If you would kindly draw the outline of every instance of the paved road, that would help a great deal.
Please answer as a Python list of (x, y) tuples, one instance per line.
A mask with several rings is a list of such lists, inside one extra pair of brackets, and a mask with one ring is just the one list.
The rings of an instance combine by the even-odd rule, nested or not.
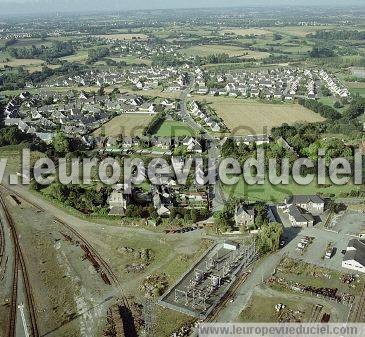
[[(280, 261), (284, 256), (288, 256), (301, 259), (306, 262), (338, 271), (347, 272), (341, 267), (342, 259), (341, 250), (346, 248), (348, 242), (351, 238), (348, 234), (332, 232), (324, 229), (314, 227), (312, 228), (306, 228), (301, 231), (281, 250), (264, 258), (257, 264), (252, 267), (252, 272), (243, 285), (236, 292), (237, 297), (233, 303), (228, 303), (226, 307), (219, 314), (217, 321), (222, 322), (235, 322), (239, 315), (248, 304), (255, 287), (263, 283), (261, 282), (274, 273), (275, 269)], [(297, 245), (303, 236), (310, 236), (315, 238), (311, 246), (310, 245), (302, 256), (296, 249)], [(330, 259), (322, 259), (326, 246), (329, 241), (333, 242), (337, 250), (335, 256)]]
[(256, 286), (261, 285), (264, 279), (265, 279), (274, 273), (276, 267), (285, 254), (287, 253), (289, 249), (293, 249), (293, 242), (286, 247), (278, 252), (270, 255), (264, 258), (251, 268), (252, 272), (245, 282), (238, 289), (236, 293), (235, 301), (232, 303), (227, 303), (226, 307), (222, 310), (218, 316), (217, 321), (220, 322), (235, 322), (242, 311), (248, 304), (254, 290)]
[[(194, 87), (195, 83), (195, 78), (194, 74), (189, 74), (189, 84), (185, 90), (181, 93), (180, 98), (180, 114), (182, 118), (190, 127), (198, 132), (203, 133), (203, 137), (209, 141), (210, 147), (208, 153), (209, 158), (216, 159), (220, 158), (220, 153), (219, 149), (217, 145), (218, 141), (201, 125), (194, 120), (187, 109), (187, 97)], [(219, 184), (215, 184), (210, 190), (210, 198), (212, 201), (212, 211), (214, 212), (219, 211), (223, 209), (225, 203), (223, 191), (221, 189)]]

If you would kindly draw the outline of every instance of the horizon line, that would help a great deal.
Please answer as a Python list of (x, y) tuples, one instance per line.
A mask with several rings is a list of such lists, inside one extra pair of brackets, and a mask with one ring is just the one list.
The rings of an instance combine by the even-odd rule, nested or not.
[[(102, 9), (80, 10), (71, 10), (63, 9), (59, 10), (47, 9), (41, 12), (35, 12), (36, 8), (19, 13), (9, 11), (5, 13), (0, 13), (0, 17), (9, 16), (42, 16), (47, 15), (74, 14), (78, 15), (97, 14), (113, 14), (133, 12), (141, 12), (146, 11), (150, 12), (169, 11), (176, 11), (181, 10), (185, 11), (194, 10), (206, 10), (239, 9), (272, 8), (282, 9), (297, 8), (304, 8), (308, 9), (313, 8), (341, 9), (345, 8), (349, 10), (361, 8), (365, 9), (365, 4), (339, 5), (326, 5), (320, 3), (316, 4), (307, 5), (299, 4), (287, 4), (275, 5), (259, 4), (251, 5), (229, 6), (195, 7), (180, 7), (158, 8), (123, 9)], [(1, 3), (0, 1), (0, 8), (6, 4), (10, 4), (9, 2)], [(25, 3), (18, 2), (13, 5), (24, 5)], [(31, 6), (35, 4), (30, 3)]]

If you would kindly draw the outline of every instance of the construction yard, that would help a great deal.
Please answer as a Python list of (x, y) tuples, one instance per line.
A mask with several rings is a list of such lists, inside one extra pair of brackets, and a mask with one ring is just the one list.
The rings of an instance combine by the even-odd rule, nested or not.
[(365, 283), (365, 278), (344, 272), (338, 272), (301, 261), (302, 260), (284, 257), (276, 268), (274, 274), (266, 279), (263, 283), (256, 287), (248, 304), (239, 317), (239, 321), (246, 322), (276, 322), (309, 323), (346, 321), (348, 317), (353, 322), (363, 318), (358, 315), (363, 309), (363, 302), (362, 295)]

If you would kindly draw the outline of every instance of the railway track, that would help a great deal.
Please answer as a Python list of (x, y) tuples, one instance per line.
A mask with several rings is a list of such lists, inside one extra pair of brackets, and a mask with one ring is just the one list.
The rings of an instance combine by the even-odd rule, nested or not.
[[(80, 243), (86, 247), (96, 259), (102, 268), (101, 273), (104, 273), (111, 282), (114, 285), (119, 288), (120, 292), (119, 296), (122, 300), (123, 304), (126, 308), (130, 309), (129, 305), (128, 300), (122, 292), (118, 278), (113, 271), (111, 267), (89, 242), (86, 238), (73, 227), (58, 217), (54, 216), (54, 220), (74, 235)], [(1, 188), (11, 194), (17, 196), (20, 200), (24, 200), (24, 201), (32, 206), (36, 209), (41, 212), (47, 211), (42, 207), (15, 191), (2, 185), (1, 184)]]
[(353, 320), (355, 322), (364, 322), (365, 304), (365, 285), (364, 285), (358, 304), (354, 313)]
[(3, 261), (4, 257), (5, 247), (5, 238), (4, 225), (2, 221), (0, 221), (0, 266), (2, 266)]
[(10, 307), (9, 324), (8, 331), (7, 333), (8, 337), (12, 337), (15, 336), (16, 330), (16, 319), (17, 309), (18, 289), (18, 285), (19, 265), (19, 261), (17, 253), (14, 251), (13, 255), (14, 257), (13, 267), (12, 284)]
[(30, 323), (30, 328), (32, 337), (39, 337), (39, 332), (36, 312), (36, 308), (31, 286), (23, 252), (19, 241), (18, 236), (13, 219), (7, 207), (2, 194), (0, 194), (0, 204), (3, 209), (4, 214), (10, 230), (14, 246), (13, 251), (14, 255), (13, 272), (12, 291), (10, 307), (9, 327), (8, 332), (8, 337), (16, 337), (16, 321), (18, 298), (18, 293), (19, 271), (21, 272), (22, 276), (25, 293), (27, 308), (29, 313)]

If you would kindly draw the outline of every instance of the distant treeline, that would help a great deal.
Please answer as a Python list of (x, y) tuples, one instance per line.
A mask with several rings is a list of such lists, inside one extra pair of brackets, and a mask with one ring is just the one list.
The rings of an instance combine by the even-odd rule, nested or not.
[(87, 67), (83, 65), (75, 63), (64, 63), (58, 68), (52, 69), (48, 67), (43, 67), (41, 71), (38, 71), (31, 73), (25, 70), (21, 67), (17, 68), (16, 70), (6, 71), (3, 72), (0, 77), (0, 91), (11, 90), (23, 89), (28, 81), (34, 84), (39, 83), (43, 81), (52, 76), (57, 75), (72, 76), (80, 74), (86, 71)]
[(344, 30), (336, 30), (330, 31), (322, 30), (308, 36), (316, 39), (327, 40), (364, 40), (365, 38), (365, 31), (361, 31), (351, 30), (348, 31)]
[(323, 46), (317, 45), (313, 47), (312, 51), (310, 51), (309, 55), (314, 58), (326, 58), (335, 56), (335, 54), (332, 48), (328, 46)]
[(10, 56), (19, 59), (35, 59), (50, 60), (71, 55), (75, 53), (75, 50), (73, 44), (69, 42), (55, 42), (49, 47), (45, 47), (43, 44), (39, 47), (32, 45), (31, 47), (9, 48), (8, 49)]

